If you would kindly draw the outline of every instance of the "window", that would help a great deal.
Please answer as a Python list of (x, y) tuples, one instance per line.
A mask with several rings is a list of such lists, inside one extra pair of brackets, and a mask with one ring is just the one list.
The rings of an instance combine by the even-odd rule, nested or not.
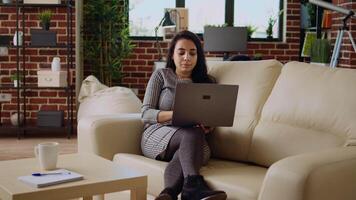
[(185, 0), (185, 7), (189, 9), (188, 12), (189, 18), (188, 16), (189, 30), (196, 33), (203, 33), (203, 30), (204, 26), (209, 25), (217, 25), (215, 26), (223, 25), (225, 22), (225, 5), (224, 1), (220, 0), (209, 0), (209, 3), (205, 3), (208, 1), (206, 0)]
[(234, 26), (247, 26), (249, 25), (253, 27), (257, 28), (253, 35), (250, 37), (255, 38), (267, 38), (266, 31), (269, 17), (277, 21), (273, 27), (273, 37), (278, 39), (279, 30), (279, 26), (278, 28), (280, 17), (279, 19), (280, 4), (280, 0), (249, 0), (247, 4), (245, 0), (235, 0), (234, 5)]
[[(174, 8), (176, 3), (172, 0), (129, 0), (129, 16), (130, 36), (155, 36), (154, 29), (157, 26), (164, 15), (164, 8)], [(161, 32), (157, 33), (161, 36)]]
[[(130, 36), (149, 37), (153, 37), (155, 28), (163, 17), (165, 8), (175, 8), (176, 5), (188, 8), (189, 22), (189, 30), (190, 30), (196, 33), (203, 33), (204, 25), (211, 25), (220, 26), (227, 24), (237, 26), (245, 26), (250, 25), (257, 28), (256, 32), (252, 36), (252, 38), (266, 38), (266, 30), (269, 17), (277, 20), (273, 28), (273, 38), (281, 38), (281, 31), (282, 29), (280, 21), (283, 15), (279, 15), (283, 0), (216, 0), (208, 0), (209, 4), (206, 0), (129, 0), (129, 6)], [(161, 30), (159, 30), (158, 35), (162, 36)]]

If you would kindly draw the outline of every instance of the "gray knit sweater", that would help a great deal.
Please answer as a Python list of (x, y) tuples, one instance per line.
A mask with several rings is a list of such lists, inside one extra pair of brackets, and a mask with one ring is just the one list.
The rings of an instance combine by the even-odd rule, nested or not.
[[(142, 119), (144, 123), (145, 130), (144, 130), (141, 142), (141, 148), (144, 155), (151, 158), (156, 159), (158, 155), (163, 155), (168, 145), (170, 140), (176, 131), (182, 127), (176, 127), (171, 125), (171, 121), (163, 123), (157, 123), (158, 113), (161, 111), (169, 111), (173, 110), (175, 93), (177, 83), (183, 82), (186, 83), (192, 82), (191, 80), (183, 79), (179, 79), (173, 70), (169, 68), (157, 69), (159, 70), (154, 71), (148, 83), (143, 103), (142, 110)], [(210, 156), (210, 149), (206, 141), (205, 142), (203, 147), (204, 151), (204, 163), (208, 163), (207, 162)]]

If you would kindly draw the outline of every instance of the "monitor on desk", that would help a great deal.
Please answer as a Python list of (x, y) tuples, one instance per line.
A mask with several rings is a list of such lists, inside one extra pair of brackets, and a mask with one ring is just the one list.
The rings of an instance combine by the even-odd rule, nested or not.
[(247, 27), (204, 27), (204, 50), (206, 51), (210, 51), (215, 52), (213, 51), (223, 52), (227, 54), (224, 56), (227, 56), (229, 52), (233, 52), (246, 51), (247, 49)]

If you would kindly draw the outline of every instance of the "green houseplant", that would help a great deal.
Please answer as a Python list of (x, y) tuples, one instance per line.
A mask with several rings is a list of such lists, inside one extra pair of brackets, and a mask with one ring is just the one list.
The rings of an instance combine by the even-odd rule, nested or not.
[(267, 39), (272, 39), (273, 37), (273, 28), (277, 21), (277, 18), (281, 15), (283, 14), (284, 10), (281, 10), (279, 11), (277, 16), (270, 16), (268, 19), (266, 31)]
[(109, 1), (103, 0), (88, 0), (84, 2), (84, 26), (83, 28), (84, 36), (83, 40), (84, 44), (84, 64), (88, 66), (91, 70), (91, 73), (97, 77), (101, 82), (109, 86), (116, 84), (120, 84), (123, 76), (122, 71), (122, 67), (123, 59), (127, 58), (132, 51), (134, 47), (129, 36), (129, 31), (127, 15), (127, 5), (125, 5), (125, 1), (119, 0), (113, 0)]
[(317, 39), (312, 43), (311, 48), (310, 54), (311, 58), (311, 62), (316, 63), (323, 63), (324, 65), (328, 63), (329, 63), (330, 59), (331, 52), (331, 48), (330, 41), (326, 39)]
[(249, 40), (253, 34), (257, 29), (258, 28), (252, 25), (248, 25), (247, 28), (247, 35)]
[(10, 80), (14, 83), (14, 87), (18, 87), (18, 83), (20, 83), (23, 79), (22, 73), (20, 72), (16, 73), (18, 72), (13, 73), (10, 77)]
[(271, 16), (270, 18), (269, 16), (268, 23), (266, 31), (266, 34), (268, 39), (272, 39), (273, 37), (273, 28), (277, 20), (277, 19)]
[(262, 60), (263, 54), (259, 53), (257, 53), (253, 55), (253, 60)]
[(38, 19), (40, 20), (41, 27), (42, 25), (43, 30), (49, 30), (50, 26), (51, 19), (53, 14), (50, 10), (46, 10), (42, 12), (38, 15)]

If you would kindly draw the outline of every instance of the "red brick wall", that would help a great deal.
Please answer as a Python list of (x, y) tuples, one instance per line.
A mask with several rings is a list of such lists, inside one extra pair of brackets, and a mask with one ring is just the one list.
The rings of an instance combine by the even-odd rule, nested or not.
[[(66, 110), (67, 106), (67, 98), (64, 90), (56, 90), (33, 89), (27, 90), (26, 107), (26, 116), (30, 123), (36, 123), (37, 110)], [(67, 52), (65, 48), (27, 48), (25, 53), (26, 69), (26, 84), (33, 84), (37, 85), (37, 70), (44, 68), (50, 68), (50, 64), (54, 56), (59, 56), (61, 60), (61, 64), (62, 70), (66, 69), (67, 57), (66, 59)], [(55, 30), (57, 33), (57, 43), (65, 43), (67, 36), (67, 13), (66, 8), (26, 8), (25, 19), (25, 43), (29, 45), (30, 37), (29, 33), (31, 28), (40, 28), (39, 22), (37, 19), (38, 13), (46, 9), (50, 10), (55, 14), (52, 18), (50, 30)], [(11, 84), (10, 75), (16, 73), (16, 57), (17, 51), (15, 47), (10, 47), (8, 56), (0, 56), (0, 82), (2, 85)], [(0, 35), (9, 35), (13, 36), (16, 30), (16, 7), (0, 7)], [(2, 123), (6, 124), (9, 123), (9, 118), (12, 113), (17, 111), (17, 89), (1, 89), (0, 93), (11, 93), (13, 97), (11, 102), (2, 103), (2, 114), (1, 112)], [(74, 65), (71, 71), (71, 84), (74, 84)], [(75, 12), (73, 8), (73, 21), (72, 26), (74, 35), (75, 24), (74, 15), (75, 17)], [(20, 58), (22, 61), (22, 50), (21, 48)], [(22, 27), (20, 24), (20, 31), (22, 31)], [(73, 49), (73, 54), (75, 56), (74, 47)], [(22, 15), (18, 18), (22, 20)], [(19, 67), (23, 67), (22, 62)], [(20, 96), (23, 97), (23, 91)], [(21, 110), (25, 107), (22, 105)], [(73, 56), (73, 63), (75, 61)], [(23, 100), (21, 97), (21, 103)]]
[[(284, 63), (293, 60), (298, 60), (299, 49), (300, 21), (300, 0), (288, 0), (286, 13), (287, 15), (286, 38), (286, 42), (248, 42), (248, 51), (243, 53), (252, 56), (257, 53), (263, 54), (263, 59), (276, 59)], [(127, 76), (123, 80), (123, 84), (131, 88), (139, 88), (139, 96), (142, 100), (147, 83), (152, 72), (152, 68), (154, 64), (154, 61), (158, 60), (157, 50), (156, 49), (153, 41), (135, 41), (136, 47), (133, 54), (125, 62), (123, 70)], [(161, 42), (164, 52), (167, 52), (168, 42)], [(222, 56), (222, 54), (212, 54), (208, 53), (207, 56)]]
[[(356, 68), (356, 54), (353, 48), (348, 35), (347, 33), (344, 33), (343, 41), (342, 43), (342, 47), (340, 51), (340, 56), (339, 65), (340, 67), (351, 68)], [(342, 19), (343, 20), (345, 16), (345, 15), (334, 12), (333, 11), (332, 17), (333, 15), (332, 24), (332, 44), (334, 44), (337, 33), (337, 32), (343, 25)], [(353, 0), (333, 0), (333, 4), (355, 11), (356, 11), (356, 2)], [(354, 39), (355, 42), (356, 40), (356, 18), (352, 18), (347, 21), (348, 22), (347, 24), (352, 35)]]

